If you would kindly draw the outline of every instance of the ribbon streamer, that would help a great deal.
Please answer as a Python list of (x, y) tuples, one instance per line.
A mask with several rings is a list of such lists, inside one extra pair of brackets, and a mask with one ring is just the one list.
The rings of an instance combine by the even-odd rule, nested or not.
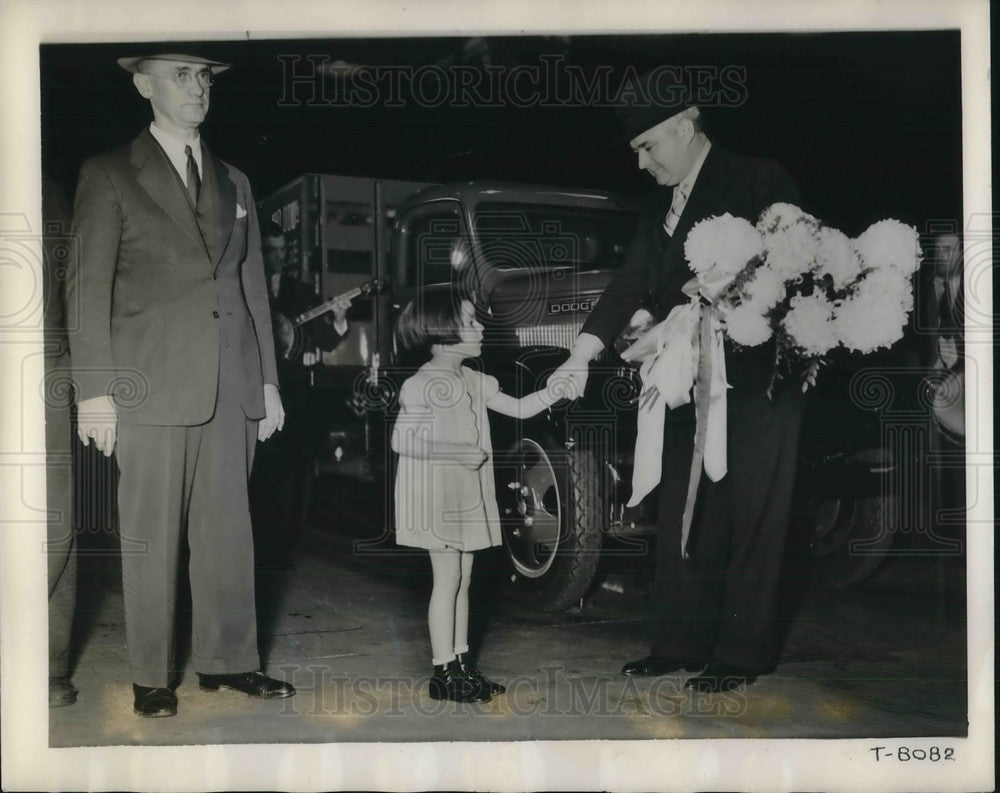
[(726, 442), (726, 397), (727, 385), (722, 329), (717, 310), (712, 306), (703, 306), (696, 294), (690, 303), (674, 308), (666, 319), (648, 331), (621, 354), (625, 361), (641, 361), (640, 370), (644, 397), (655, 388), (659, 397), (640, 404), (633, 471), (632, 496), (627, 506), (636, 506), (660, 481), (666, 407), (673, 408), (690, 402), (693, 389), (696, 415), (696, 429), (687, 496), (682, 523), (681, 553), (683, 558), (689, 558), (687, 548), (702, 467), (712, 481), (720, 481), (727, 473)]

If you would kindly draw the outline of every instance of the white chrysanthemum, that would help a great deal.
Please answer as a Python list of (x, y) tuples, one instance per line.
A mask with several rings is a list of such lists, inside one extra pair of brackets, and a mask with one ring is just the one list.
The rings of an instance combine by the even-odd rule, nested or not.
[(846, 235), (835, 229), (824, 227), (819, 232), (815, 275), (819, 277), (830, 274), (835, 290), (840, 290), (852, 283), (860, 274), (863, 266), (860, 258)]
[(794, 280), (813, 268), (819, 248), (817, 230), (811, 224), (800, 222), (786, 228), (782, 228), (765, 235), (764, 240), (765, 259), (768, 265), (784, 281)]
[(777, 231), (783, 231), (801, 223), (814, 228), (819, 228), (819, 220), (793, 204), (778, 203), (772, 204), (760, 214), (760, 218), (757, 222), (757, 230), (762, 234), (772, 234)]
[(858, 284), (855, 291), (855, 295), (862, 295), (874, 303), (893, 303), (898, 304), (908, 311), (913, 306), (913, 286), (910, 278), (897, 269), (885, 267), (869, 272)]
[(744, 295), (743, 302), (752, 304), (759, 313), (764, 313), (772, 308), (785, 297), (786, 289), (783, 279), (769, 266), (763, 264), (755, 269), (753, 276), (744, 286)]
[(907, 315), (896, 307), (887, 307), (880, 313), (873, 314), (871, 308), (862, 301), (847, 299), (838, 310), (836, 316), (836, 327), (840, 342), (844, 347), (864, 353), (868, 353), (883, 347), (890, 347), (902, 337)]
[(823, 355), (838, 344), (837, 328), (834, 324), (834, 306), (828, 301), (823, 293), (817, 290), (808, 296), (797, 295), (791, 299), (789, 311), (784, 318), (783, 325), (786, 332), (792, 339), (794, 344), (806, 354), (812, 356)]
[(722, 315), (726, 328), (726, 333), (730, 339), (742, 345), (750, 347), (764, 343), (772, 336), (772, 329), (766, 316), (756, 309), (753, 304), (744, 303), (739, 306), (723, 308)]
[(789, 203), (778, 202), (771, 205), (762, 212), (757, 224), (758, 229), (763, 235), (786, 229), (803, 222), (814, 227), (819, 227), (819, 221), (813, 216), (806, 213), (797, 206)]
[(902, 337), (909, 313), (913, 307), (913, 296), (911, 282), (898, 269), (886, 267), (869, 273), (863, 278), (854, 294), (836, 309), (836, 322), (837, 336), (845, 347), (865, 353), (884, 347), (889, 347)]
[(713, 282), (726, 277), (730, 280), (745, 267), (747, 263), (762, 252), (761, 236), (750, 222), (727, 213), (697, 223), (690, 231), (685, 243), (685, 254), (693, 273), (700, 275), (714, 269)]
[(861, 257), (866, 267), (892, 267), (906, 276), (912, 275), (919, 267), (922, 254), (916, 229), (897, 220), (889, 219), (875, 223), (871, 226), (854, 241), (854, 247)]

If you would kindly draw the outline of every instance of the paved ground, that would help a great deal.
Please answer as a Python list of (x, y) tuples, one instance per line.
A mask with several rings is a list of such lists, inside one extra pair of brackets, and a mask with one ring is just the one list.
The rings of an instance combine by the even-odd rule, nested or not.
[(262, 574), (258, 586), (262, 649), (269, 674), (292, 681), (300, 693), (289, 700), (258, 702), (233, 692), (203, 693), (190, 669), (182, 671), (177, 717), (147, 720), (133, 715), (125, 654), (121, 595), (92, 561), (82, 572), (80, 651), (74, 680), (81, 692), (76, 705), (50, 711), (51, 746), (287, 742), (750, 737), (874, 737), (966, 734), (965, 626), (960, 594), (964, 587), (960, 564), (947, 565), (942, 578), (935, 559), (898, 559), (869, 581), (843, 589), (832, 589), (819, 579), (809, 580), (800, 604), (789, 606), (791, 622), (782, 663), (774, 673), (742, 691), (699, 697), (683, 689), (685, 674), (633, 681), (617, 673), (623, 661), (645, 655), (643, 577), (633, 566), (602, 569), (597, 584), (581, 609), (543, 616), (495, 600), (487, 583), (473, 582), (481, 668), (508, 685), (508, 693), (479, 706), (434, 702), (425, 695), (430, 660), (424, 613), (429, 580), (423, 557), (355, 556), (349, 543), (324, 537), (315, 529), (303, 542), (292, 570)]

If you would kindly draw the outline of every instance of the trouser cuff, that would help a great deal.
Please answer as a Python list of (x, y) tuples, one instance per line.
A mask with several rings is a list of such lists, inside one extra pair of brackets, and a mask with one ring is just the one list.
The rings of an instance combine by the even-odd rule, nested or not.
[(260, 657), (256, 654), (241, 657), (222, 659), (204, 659), (192, 656), (191, 665), (195, 672), (202, 674), (238, 674), (248, 672), (257, 671), (261, 669)]

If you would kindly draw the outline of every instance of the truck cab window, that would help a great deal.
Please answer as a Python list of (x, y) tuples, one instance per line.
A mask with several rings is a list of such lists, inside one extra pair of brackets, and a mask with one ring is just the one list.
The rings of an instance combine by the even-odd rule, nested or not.
[(457, 212), (452, 211), (423, 217), (414, 221), (409, 229), (405, 280), (408, 287), (415, 288), (456, 281), (472, 264), (471, 253), (464, 237)]

